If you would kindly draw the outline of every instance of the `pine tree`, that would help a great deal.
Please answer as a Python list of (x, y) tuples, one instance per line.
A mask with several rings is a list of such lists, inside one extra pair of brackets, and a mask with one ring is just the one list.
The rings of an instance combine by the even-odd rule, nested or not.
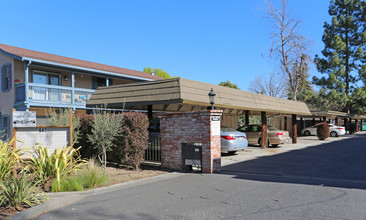
[(322, 50), (323, 59), (316, 55), (315, 60), (318, 71), (328, 76), (320, 78), (314, 77), (313, 82), (326, 90), (327, 98), (337, 106), (341, 105), (346, 112), (350, 112), (352, 94), (362, 80), (366, 80), (366, 74), (364, 70), (366, 69), (365, 62), (366, 37), (365, 28), (365, 1), (361, 0), (332, 0), (329, 9), (329, 15), (332, 16), (332, 23), (325, 22), (324, 27), (324, 34), (322, 39), (325, 45), (323, 52)]

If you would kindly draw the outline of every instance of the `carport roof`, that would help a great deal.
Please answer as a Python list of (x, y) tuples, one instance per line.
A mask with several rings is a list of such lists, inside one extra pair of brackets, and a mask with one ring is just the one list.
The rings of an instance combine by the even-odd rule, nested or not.
[(235, 114), (243, 114), (245, 109), (251, 111), (251, 114), (256, 114), (262, 111), (272, 114), (288, 114), (311, 115), (311, 114), (305, 103), (299, 102), (258, 94), (211, 84), (179, 78), (170, 79), (146, 82), (133, 83), (106, 87), (100, 87), (96, 90), (87, 104), (87, 107), (98, 107), (104, 105), (109, 108), (118, 108), (146, 110), (148, 105), (153, 105), (154, 111), (165, 111), (169, 112), (182, 111), (193, 111), (205, 109), (210, 105), (208, 95), (211, 88), (216, 92), (215, 101), (215, 107), (219, 109), (223, 109), (224, 113)]
[(310, 110), (310, 111), (313, 116), (322, 117), (328, 117), (333, 118), (337, 117), (344, 118), (361, 119), (365, 119), (366, 117), (365, 115), (353, 114), (348, 114), (344, 112), (333, 111), (329, 110), (328, 111), (314, 110)]

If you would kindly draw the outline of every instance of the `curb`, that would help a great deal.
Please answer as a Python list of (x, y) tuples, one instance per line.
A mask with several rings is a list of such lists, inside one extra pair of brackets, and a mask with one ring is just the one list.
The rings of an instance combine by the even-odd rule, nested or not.
[(10, 219), (15, 220), (21, 220), (32, 219), (36, 218), (46, 212), (66, 206), (79, 201), (88, 196), (100, 194), (118, 190), (122, 190), (130, 187), (142, 185), (151, 183), (163, 180), (171, 179), (185, 174), (183, 173), (174, 172), (151, 177), (145, 178), (137, 180), (108, 186), (95, 189), (91, 189), (86, 191), (68, 192), (48, 193), (50, 200), (45, 203), (28, 209), (17, 214)]

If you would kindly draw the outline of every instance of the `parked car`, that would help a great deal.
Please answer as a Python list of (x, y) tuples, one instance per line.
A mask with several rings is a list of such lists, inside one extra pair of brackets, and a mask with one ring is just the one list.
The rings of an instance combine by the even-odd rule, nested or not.
[[(280, 130), (278, 128), (271, 126), (267, 126), (267, 135), (268, 139), (267, 146), (272, 145), (273, 147), (277, 147), (278, 145), (291, 142), (292, 139), (290, 138), (289, 133), (288, 131)], [(255, 124), (251, 125), (246, 125), (238, 128), (237, 130), (241, 132), (245, 132), (247, 136), (248, 142), (250, 144), (257, 144), (261, 145), (262, 139), (261, 141), (262, 133), (262, 129), (261, 125)]]
[[(345, 135), (346, 133), (345, 127), (339, 126), (333, 124), (329, 124), (330, 137), (338, 137), (340, 135)], [(317, 125), (312, 125), (314, 126), (311, 126), (302, 130), (301, 132), (304, 136), (317, 135)]]
[(248, 147), (248, 143), (246, 134), (242, 132), (240, 132), (232, 128), (223, 126), (221, 128), (221, 152), (224, 153), (234, 154), (235, 153), (239, 150), (243, 150)]

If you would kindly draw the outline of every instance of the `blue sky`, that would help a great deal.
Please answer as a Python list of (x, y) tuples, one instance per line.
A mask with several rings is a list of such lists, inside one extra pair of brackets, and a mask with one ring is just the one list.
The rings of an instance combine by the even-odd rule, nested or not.
[[(8, 1), (2, 2), (0, 43), (106, 64), (137, 70), (141, 70), (145, 67), (161, 68), (174, 76), (215, 84), (228, 80), (238, 85), (240, 89), (247, 90), (250, 82), (260, 75), (269, 76), (271, 72), (277, 72), (274, 62), (267, 57), (271, 42), (270, 34), (271, 30), (259, 9), (264, 8), (264, 0), (229, 0), (225, 1), (207, 0), (159, 0), (81, 1), (64, 0), (66, 1)], [(296, 17), (303, 19), (301, 33), (312, 41), (311, 55), (319, 54), (323, 48), (322, 38), (324, 21), (329, 21), (328, 8), (329, 0), (289, 0), (289, 7)], [(310, 71), (311, 75), (319, 75), (314, 65)], [(278, 0), (272, 1), (278, 4)]]

